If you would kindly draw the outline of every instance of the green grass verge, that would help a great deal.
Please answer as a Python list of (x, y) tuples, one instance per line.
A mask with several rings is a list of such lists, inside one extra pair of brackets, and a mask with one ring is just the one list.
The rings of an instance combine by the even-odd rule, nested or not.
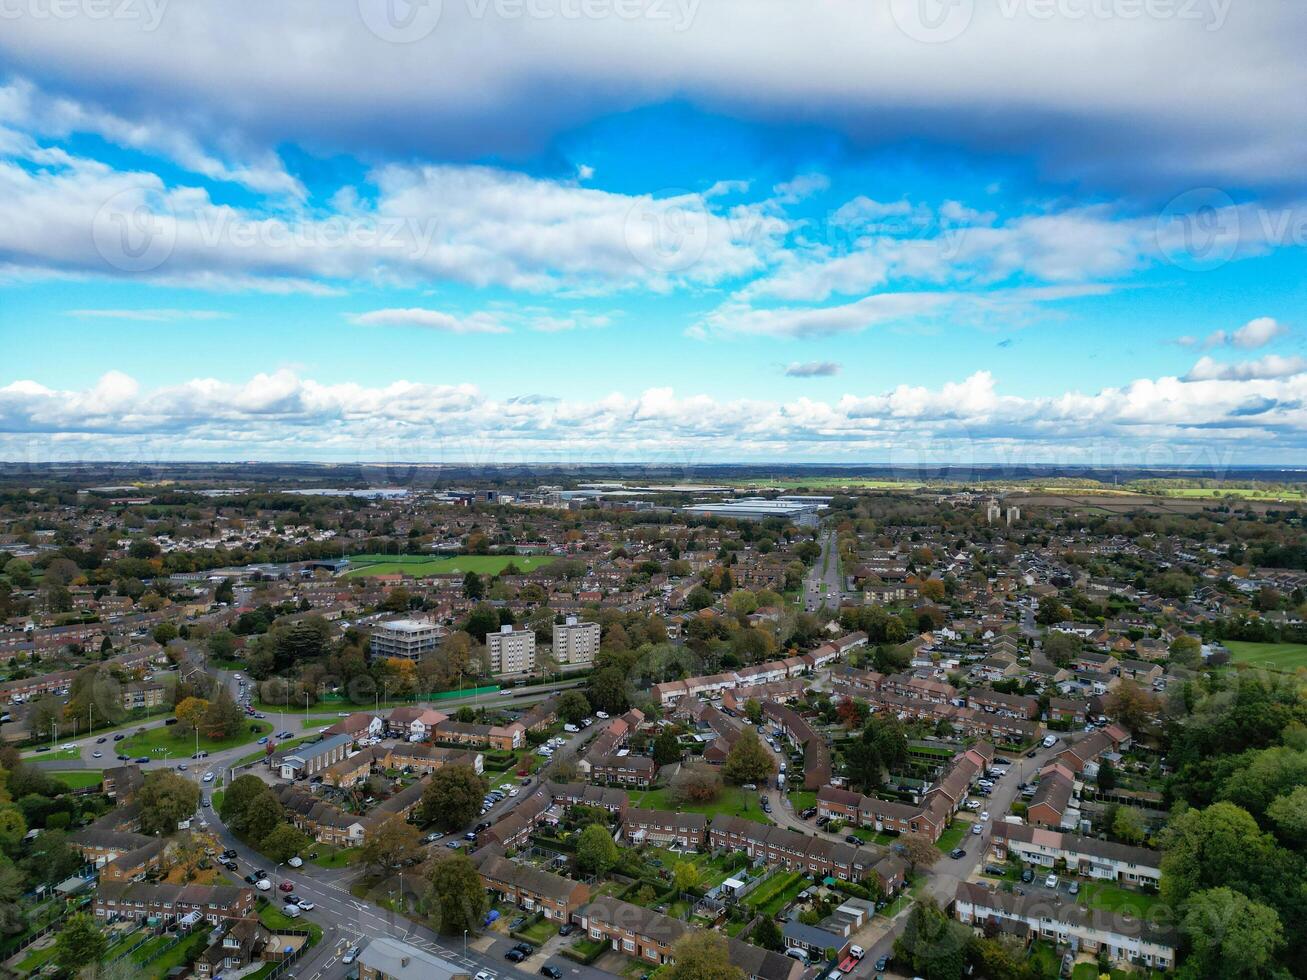
[(498, 575), (511, 563), (523, 572), (531, 572), (556, 560), (551, 556), (465, 556), (437, 557), (417, 555), (392, 556), (378, 555), (358, 555), (349, 557), (351, 567), (346, 576), (368, 576), (400, 574), (415, 577), (462, 574), (472, 571), (480, 575)]
[(946, 853), (964, 844), (971, 835), (972, 822), (956, 818), (951, 825), (942, 833), (940, 839), (936, 842), (936, 846), (941, 852)]
[(55, 749), (46, 751), (32, 750), (23, 753), (21, 757), (32, 759), (36, 761), (78, 761), (81, 757), (80, 749), (65, 750), (61, 749)]
[(721, 814), (741, 817), (765, 824), (771, 824), (773, 820), (760, 808), (757, 791), (745, 791), (735, 787), (726, 787), (716, 801), (704, 803), (677, 804), (670, 800), (666, 788), (632, 792), (630, 796), (632, 807), (662, 809), (673, 811), (700, 813), (711, 816)]
[[(148, 756), (153, 759), (162, 754), (156, 749), (167, 749), (167, 759), (180, 760), (188, 758), (196, 751), (196, 738), (194, 734), (182, 730), (184, 726), (176, 725), (151, 729), (142, 734), (132, 736), (119, 743), (118, 752), (132, 756)], [(200, 734), (197, 749), (212, 752), (229, 749), (247, 744), (272, 731), (273, 727), (270, 722), (253, 720), (243, 723), (240, 733), (236, 737), (228, 739), (212, 739)]]
[(1133, 891), (1112, 884), (1096, 882), (1086, 882), (1081, 884), (1078, 899), (1079, 903), (1090, 908), (1104, 910), (1119, 914), (1124, 913), (1140, 918), (1147, 916), (1152, 907), (1160, 901), (1160, 896)]

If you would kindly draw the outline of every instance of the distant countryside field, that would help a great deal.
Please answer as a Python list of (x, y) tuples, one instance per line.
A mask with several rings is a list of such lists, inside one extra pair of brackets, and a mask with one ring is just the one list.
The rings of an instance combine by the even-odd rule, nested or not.
[(467, 556), (437, 557), (418, 555), (357, 555), (348, 557), (352, 568), (345, 574), (349, 576), (368, 576), (400, 574), (417, 578), (438, 575), (461, 575), (471, 571), (484, 575), (495, 575), (511, 564), (526, 573), (554, 562), (553, 556)]
[(1292, 670), (1302, 667), (1307, 667), (1307, 644), (1281, 643), (1264, 643), (1237, 641), (1225, 641), (1225, 645), (1233, 653), (1233, 662), (1258, 667), (1269, 667), (1280, 670)]

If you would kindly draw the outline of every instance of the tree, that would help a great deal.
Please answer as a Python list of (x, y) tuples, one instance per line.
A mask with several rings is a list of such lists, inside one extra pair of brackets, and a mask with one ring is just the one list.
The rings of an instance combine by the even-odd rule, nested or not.
[(1143, 813), (1135, 807), (1124, 806), (1118, 808), (1113, 818), (1110, 830), (1112, 835), (1123, 842), (1131, 844), (1139, 844), (1144, 840), (1146, 830)]
[(762, 717), (763, 717), (761, 705), (758, 700), (751, 698), (745, 702), (744, 711), (745, 715), (751, 724), (757, 725), (762, 723)]
[(476, 773), (472, 766), (456, 765), (438, 769), (433, 773), (417, 807), (418, 820), (425, 824), (433, 824), (444, 833), (463, 829), (479, 812), (482, 801), (488, 789), (488, 782)]
[(12, 804), (0, 808), (0, 846), (7, 850), (11, 850), (23, 839), (28, 829), (27, 823), (21, 810)]
[(102, 959), (107, 949), (107, 939), (95, 924), (94, 918), (89, 914), (80, 912), (69, 915), (56, 939), (54, 959), (58, 966), (70, 973), (75, 973), (82, 968)]
[(1133, 681), (1124, 680), (1104, 698), (1104, 709), (1108, 715), (1132, 731), (1137, 731), (1145, 726), (1158, 712), (1160, 706), (1158, 700)]
[(583, 692), (576, 690), (569, 690), (560, 695), (557, 707), (557, 714), (563, 721), (574, 725), (578, 724), (591, 713), (591, 705)]
[(672, 868), (673, 881), (679, 891), (683, 892), (691, 890), (699, 884), (701, 876), (698, 865), (693, 861), (679, 861)]
[(918, 866), (932, 867), (942, 856), (940, 851), (930, 839), (920, 833), (909, 833), (900, 836), (893, 846), (908, 863), (911, 872), (915, 872)]
[(219, 688), (217, 696), (208, 704), (201, 720), (201, 731), (206, 737), (216, 740), (224, 740), (234, 738), (240, 733), (245, 721), (243, 714), (225, 685)]
[(1055, 596), (1049, 595), (1039, 599), (1036, 617), (1036, 622), (1041, 625), (1049, 626), (1069, 620), (1072, 612)]
[(140, 824), (143, 833), (166, 835), (174, 832), (180, 822), (189, 818), (199, 805), (199, 791), (195, 784), (176, 773), (164, 771), (148, 772), (137, 797), (140, 807)]
[(681, 751), (678, 739), (670, 729), (663, 729), (654, 741), (653, 746), (653, 759), (660, 766), (666, 766), (681, 760)]
[(474, 601), (482, 599), (485, 594), (485, 586), (480, 576), (474, 571), (469, 570), (465, 575), (463, 582), (463, 591), (465, 597)]
[(928, 980), (961, 980), (964, 967), (964, 954), (969, 942), (971, 929), (964, 924), (950, 920), (931, 897), (918, 900), (909, 913), (903, 933), (894, 943), (894, 955), (897, 960), (911, 968), (911, 972)]
[(260, 842), (267, 838), (279, 824), (285, 821), (284, 807), (270, 790), (251, 801), (245, 812), (244, 822), (246, 839), (252, 842)]
[(1104, 759), (1100, 764), (1099, 771), (1097, 777), (1097, 784), (1099, 789), (1105, 792), (1110, 792), (1117, 786), (1117, 776), (1115, 768), (1109, 759)]
[(1307, 786), (1298, 786), (1289, 793), (1277, 797), (1267, 806), (1266, 814), (1275, 826), (1278, 836), (1287, 843), (1299, 847), (1307, 842)]
[(598, 825), (592, 825), (585, 828), (578, 837), (576, 856), (578, 868), (586, 874), (603, 875), (616, 865), (621, 855), (608, 829)]
[(262, 841), (259, 850), (271, 860), (280, 863), (300, 854), (311, 844), (310, 838), (290, 823), (282, 821)]
[(427, 890), (421, 901), (422, 911), (431, 918), (439, 932), (448, 935), (456, 935), (466, 930), (474, 933), (482, 923), (489, 906), (489, 899), (476, 868), (469, 857), (459, 852), (447, 853), (432, 861), (427, 880)]
[(1161, 861), (1161, 896), (1173, 907), (1178, 907), (1194, 893), (1210, 888), (1230, 887), (1252, 896), (1260, 895), (1267, 871), (1274, 866), (1277, 849), (1271, 836), (1262, 832), (1249, 812), (1230, 803), (1220, 802), (1203, 809), (1189, 809), (1174, 816), (1162, 836), (1163, 850)]
[(619, 667), (613, 666), (597, 670), (591, 675), (588, 685), (588, 700), (591, 705), (610, 714), (619, 714), (627, 710), (629, 703), (626, 675)]
[(1083, 642), (1080, 636), (1070, 633), (1053, 632), (1046, 635), (1043, 641), (1043, 652), (1046, 658), (1054, 664), (1060, 667), (1067, 666), (1080, 654), (1083, 648)]
[(393, 872), (410, 859), (422, 856), (420, 832), (402, 816), (394, 815), (368, 835), (360, 850), (360, 859), (370, 868), (380, 873)]
[(669, 787), (670, 800), (679, 806), (695, 803), (705, 803), (714, 801), (718, 798), (723, 787), (721, 775), (715, 767), (701, 763), (683, 765), (672, 781)]
[(1197, 668), (1201, 662), (1201, 641), (1196, 637), (1186, 634), (1182, 634), (1173, 641), (1169, 649), (1169, 655), (1172, 663), (1189, 668)]
[(236, 777), (226, 790), (220, 808), (220, 815), (227, 826), (236, 834), (245, 834), (245, 816), (251, 802), (256, 798), (271, 793), (270, 787), (255, 775), (247, 774)]
[(778, 952), (784, 950), (783, 937), (772, 916), (762, 916), (751, 934), (751, 939), (754, 944), (766, 949)]
[(175, 706), (174, 714), (179, 723), (192, 733), (198, 732), (205, 714), (209, 707), (209, 701), (193, 696), (185, 698)]
[(765, 782), (775, 769), (775, 762), (754, 731), (746, 730), (739, 736), (729, 752), (722, 768), (723, 776), (727, 781), (737, 784)]
[(1182, 968), (1182, 975), (1195, 978), (1204, 977), (1236, 978), (1265, 976), (1271, 971), (1277, 953), (1284, 944), (1284, 931), (1279, 917), (1273, 909), (1228, 888), (1219, 887), (1197, 892), (1189, 898), (1180, 928), (1189, 941), (1190, 953)]
[(662, 971), (667, 980), (744, 980), (745, 972), (730, 962), (729, 949), (725, 936), (715, 931), (695, 930), (685, 935), (672, 946), (671, 955), (673, 962)]

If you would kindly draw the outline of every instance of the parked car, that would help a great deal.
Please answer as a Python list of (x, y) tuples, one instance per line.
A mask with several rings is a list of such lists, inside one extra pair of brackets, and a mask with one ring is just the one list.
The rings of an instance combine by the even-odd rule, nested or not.
[(558, 934), (563, 937), (570, 936), (577, 928), (575, 924), (569, 922), (559, 927)]
[(515, 963), (519, 963), (526, 959), (526, 954), (523, 954), (518, 948), (512, 948), (505, 953), (505, 958), (511, 962)]
[(261, 891), (268, 891), (272, 889), (271, 882), (264, 878), (260, 878), (255, 883), (256, 888)]
[(972, 825), (971, 832), (974, 835), (978, 835), (982, 834), (983, 830), (979, 823), (975, 823)]
[(1027, 867), (1022, 870), (1021, 875), (1021, 881), (1024, 883), (1029, 883), (1033, 881), (1033, 870)]
[(845, 842), (855, 846), (859, 846), (863, 843), (862, 840), (855, 835), (850, 834), (845, 836)]
[(298, 856), (292, 856), (287, 862), (290, 867), (298, 868), (303, 865), (303, 859)]
[(279, 886), (279, 889), (284, 892), (292, 892), (294, 887), (292, 882), (288, 880), (283, 880)]
[(949, 852), (952, 859), (959, 859), (965, 856), (966, 853), (964, 849), (960, 848), (956, 848)]
[(545, 965), (540, 968), (539, 973), (553, 980), (559, 980), (562, 976), (562, 972), (557, 968), (549, 965)]
[(1058, 884), (1058, 878), (1056, 874), (1050, 873), (1045, 880), (1045, 887), (1052, 889), (1056, 888)]
[[(359, 946), (351, 946), (346, 952), (342, 958), (341, 962), (345, 965), (349, 965), (355, 962), (360, 952)], [(482, 975), (478, 974), (478, 980)]]

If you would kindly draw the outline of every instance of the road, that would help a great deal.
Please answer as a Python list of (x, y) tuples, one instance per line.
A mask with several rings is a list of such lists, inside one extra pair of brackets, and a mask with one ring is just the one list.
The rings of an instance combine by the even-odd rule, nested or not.
[(840, 570), (841, 566), (837, 549), (837, 539), (834, 531), (824, 533), (820, 541), (822, 552), (806, 577), (804, 587), (805, 610), (815, 612), (829, 603), (837, 608), (843, 595), (845, 586)]
[[(1022, 755), (1013, 758), (1008, 773), (995, 781), (994, 790), (988, 798), (978, 797), (990, 814), (990, 820), (981, 824), (983, 831), (978, 835), (969, 834), (960, 845), (967, 851), (964, 857), (957, 859), (944, 855), (938, 863), (926, 873), (927, 882), (923, 894), (932, 897), (945, 909), (955, 899), (958, 882), (967, 880), (985, 860), (993, 821), (1008, 813), (1013, 802), (1017, 798), (1021, 785), (1034, 777), (1047, 762), (1067, 747), (1065, 739), (1049, 748), (1039, 747), (1033, 760)], [(856, 979), (875, 976), (874, 962), (882, 955), (891, 955), (894, 942), (906, 926), (908, 909), (904, 909), (890, 922), (881, 935), (865, 947), (868, 953), (849, 976)]]
[[(611, 974), (553, 955), (559, 943), (553, 940), (517, 967), (502, 958), (516, 942), (505, 935), (487, 934), (481, 937), (455, 938), (443, 937), (395, 912), (350, 895), (349, 886), (358, 873), (356, 868), (326, 869), (307, 863), (302, 868), (270, 867), (271, 862), (235, 838), (222, 822), (218, 813), (206, 809), (199, 812), (224, 846), (237, 852), (238, 873), (226, 873), (240, 884), (253, 867), (266, 869), (275, 889), (267, 895), (275, 902), (282, 894), (279, 885), (289, 878), (295, 894), (316, 906), (303, 917), (323, 927), (323, 940), (292, 970), (294, 976), (315, 980), (335, 980), (346, 975), (350, 968), (340, 961), (349, 945), (365, 946), (369, 938), (381, 935), (397, 938), (458, 964), (474, 973), (484, 969), (505, 980), (526, 980), (547, 963), (558, 968), (565, 977), (581, 980), (612, 980)], [(598, 733), (599, 725), (573, 735), (555, 754), (555, 760), (573, 756)], [(393, 894), (406, 893), (413, 902), (422, 887), (413, 877), (406, 884), (402, 872), (395, 877)], [(506, 799), (482, 819), (502, 818), (529, 793)], [(433, 850), (443, 847), (446, 840), (430, 846)]]

